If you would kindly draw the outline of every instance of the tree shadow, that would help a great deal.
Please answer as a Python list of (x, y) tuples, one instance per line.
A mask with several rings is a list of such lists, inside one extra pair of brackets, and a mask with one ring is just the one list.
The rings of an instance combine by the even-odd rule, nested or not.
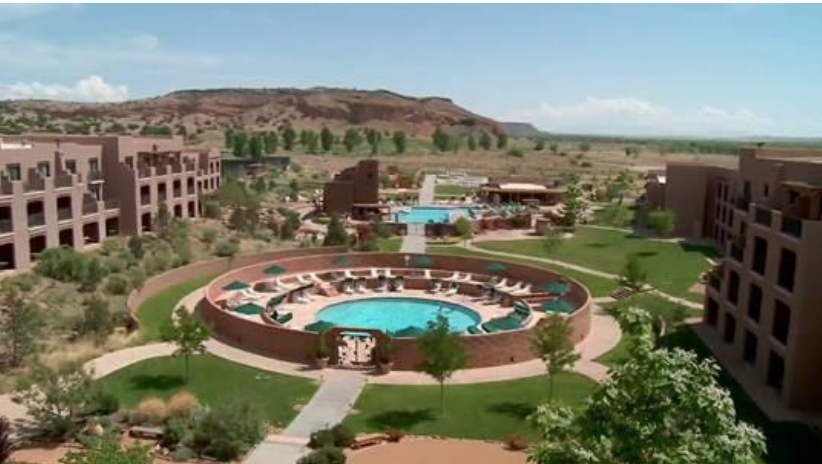
[(634, 254), (641, 258), (648, 258), (653, 257), (658, 255), (658, 251), (639, 251)]
[(536, 411), (536, 407), (532, 404), (521, 402), (503, 402), (490, 405), (487, 409), (489, 412), (493, 413), (506, 415), (516, 419), (526, 420), (525, 419)]
[(591, 242), (593, 243), (589, 243), (585, 244), (586, 247), (595, 248), (606, 248), (610, 246), (609, 244), (596, 242)]
[(426, 409), (404, 410), (392, 410), (386, 411), (371, 417), (367, 421), (370, 427), (377, 429), (396, 429), (407, 430), (423, 422), (435, 420), (435, 413), (431, 408)]
[(140, 374), (134, 376), (130, 379), (130, 383), (135, 389), (144, 390), (152, 389), (153, 390), (165, 391), (177, 389), (185, 384), (185, 380), (182, 376), (165, 374), (153, 375)]

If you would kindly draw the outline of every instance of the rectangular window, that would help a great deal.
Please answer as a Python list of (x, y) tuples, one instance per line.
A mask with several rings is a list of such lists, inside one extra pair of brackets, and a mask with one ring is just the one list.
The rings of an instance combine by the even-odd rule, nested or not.
[(745, 334), (743, 356), (743, 360), (747, 363), (752, 365), (756, 363), (758, 346), (757, 345), (758, 341), (756, 336), (750, 331), (746, 329)]
[(8, 178), (13, 181), (17, 181), (21, 180), (21, 168), (20, 164), (10, 164), (6, 166), (6, 173)]
[(754, 237), (754, 252), (752, 264), (752, 270), (763, 276), (765, 275), (767, 262), (768, 244), (766, 240), (760, 237)]
[(50, 164), (47, 162), (39, 162), (37, 165), (37, 170), (40, 175), (41, 176), (45, 178), (46, 177), (50, 177)]
[(793, 291), (796, 267), (796, 254), (791, 250), (782, 248), (781, 250), (777, 285), (789, 291)]
[(723, 335), (723, 341), (729, 344), (733, 344), (735, 339), (736, 323), (735, 317), (729, 313), (725, 313), (725, 325)]
[(790, 328), (791, 312), (789, 307), (779, 300), (776, 299), (772, 332), (773, 337), (785, 345), (787, 346)]
[(730, 271), (728, 287), (727, 297), (730, 302), (735, 305), (738, 303), (739, 291), (740, 279), (738, 273), (734, 271)]
[(761, 289), (758, 285), (751, 283), (749, 287), (748, 306), (748, 317), (752, 320), (756, 322), (760, 322), (761, 309), (763, 294)]
[(769, 186), (768, 184), (764, 184), (763, 187), (763, 196), (764, 198), (768, 198), (769, 196)]
[(708, 298), (708, 301), (706, 311), (706, 322), (711, 326), (716, 327), (718, 320), (718, 303), (712, 298)]
[(76, 161), (74, 160), (67, 160), (65, 164), (65, 169), (68, 173), (75, 174), (76, 174)]
[(96, 159), (90, 159), (89, 162), (89, 171), (94, 174), (98, 173), (99, 171), (99, 161)]

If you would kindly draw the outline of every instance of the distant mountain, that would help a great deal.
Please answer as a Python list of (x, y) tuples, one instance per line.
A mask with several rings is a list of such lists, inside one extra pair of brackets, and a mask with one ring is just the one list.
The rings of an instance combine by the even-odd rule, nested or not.
[(535, 137), (540, 135), (543, 133), (530, 123), (516, 122), (500, 122), (503, 131), (508, 135), (512, 137)]
[(370, 127), (388, 132), (401, 130), (412, 136), (429, 136), (438, 125), (457, 133), (485, 130), (497, 134), (502, 132), (500, 123), (460, 107), (447, 98), (437, 97), (414, 98), (385, 90), (374, 91), (328, 88), (292, 89), (250, 89), (228, 88), (223, 89), (177, 91), (158, 97), (115, 103), (84, 103), (38, 100), (19, 100), (0, 102), (0, 131), (7, 131), (18, 122), (30, 126), (27, 131), (55, 131), (78, 132), (77, 125), (93, 132), (120, 132), (124, 126), (129, 133), (142, 131), (146, 126), (170, 126), (175, 133), (198, 134), (229, 126), (243, 126), (250, 130), (269, 130), (290, 124), (297, 129), (317, 129), (326, 126), (338, 132), (351, 127)]

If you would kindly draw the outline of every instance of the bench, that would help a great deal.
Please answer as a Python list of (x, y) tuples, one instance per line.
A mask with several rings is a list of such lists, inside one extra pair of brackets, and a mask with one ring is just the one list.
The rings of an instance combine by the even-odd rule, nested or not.
[(383, 434), (368, 434), (370, 435), (365, 435), (359, 438), (351, 445), (351, 449), (360, 449), (380, 444), (384, 442), (386, 438)]
[(159, 439), (163, 438), (164, 434), (163, 429), (155, 427), (136, 426), (132, 426), (129, 430), (129, 435), (134, 438), (155, 439)]

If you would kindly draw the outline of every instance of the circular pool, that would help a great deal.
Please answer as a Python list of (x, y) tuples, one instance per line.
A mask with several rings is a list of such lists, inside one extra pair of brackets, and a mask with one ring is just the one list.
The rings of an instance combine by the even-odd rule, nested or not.
[(321, 310), (317, 315), (317, 320), (331, 323), (337, 326), (353, 328), (376, 329), (398, 336), (416, 336), (427, 328), (429, 323), (435, 321), (440, 314), (446, 317), (452, 331), (456, 333), (465, 332), (468, 327), (481, 323), (481, 317), (474, 311), (466, 307), (448, 302), (418, 298), (396, 297), (378, 297), (347, 301), (331, 305)]

